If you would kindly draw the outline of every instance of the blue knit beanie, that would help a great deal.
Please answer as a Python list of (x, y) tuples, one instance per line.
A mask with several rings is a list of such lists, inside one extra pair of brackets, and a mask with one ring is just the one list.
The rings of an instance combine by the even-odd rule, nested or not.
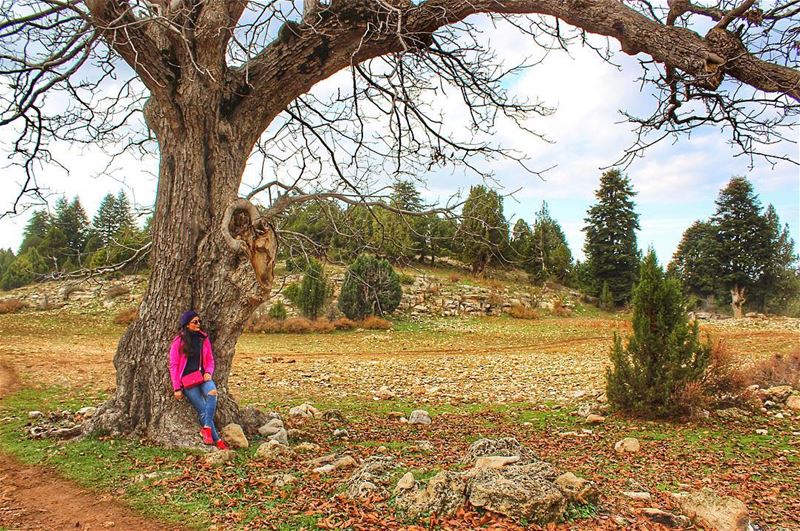
[(181, 328), (185, 328), (194, 317), (198, 316), (197, 312), (193, 310), (190, 310), (183, 313), (180, 318), (179, 322)]

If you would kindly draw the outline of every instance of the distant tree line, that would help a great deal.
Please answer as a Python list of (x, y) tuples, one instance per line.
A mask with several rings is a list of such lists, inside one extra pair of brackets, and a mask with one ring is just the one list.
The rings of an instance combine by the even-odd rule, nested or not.
[[(95, 269), (124, 263), (133, 257), (137, 251), (150, 240), (149, 221), (143, 229), (137, 225), (130, 202), (123, 190), (116, 195), (108, 194), (103, 198), (94, 217), (90, 222), (87, 215), (77, 196), (71, 201), (62, 198), (57, 201), (53, 213), (41, 209), (33, 213), (23, 232), (23, 240), (16, 254), (11, 250), (0, 250), (0, 289), (8, 290), (45, 278), (52, 278), (85, 269)], [(120, 268), (125, 272), (134, 272), (147, 266), (144, 260), (139, 260)]]

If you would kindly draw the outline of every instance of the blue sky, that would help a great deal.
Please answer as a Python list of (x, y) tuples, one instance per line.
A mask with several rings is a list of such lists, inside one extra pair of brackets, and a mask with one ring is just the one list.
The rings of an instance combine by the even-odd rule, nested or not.
[[(516, 95), (539, 99), (558, 110), (550, 117), (533, 117), (529, 125), (555, 142), (549, 144), (524, 135), (501, 120), (494, 138), (501, 145), (526, 153), (535, 169), (551, 168), (542, 178), (522, 172), (516, 165), (501, 161), (490, 164), (501, 192), (520, 191), (505, 200), (505, 214), (514, 221), (520, 217), (531, 223), (543, 200), (548, 202), (551, 215), (562, 224), (574, 255), (582, 258), (583, 234), (581, 230), (586, 211), (594, 202), (594, 193), (603, 168), (615, 162), (633, 140), (631, 125), (620, 121), (619, 109), (648, 109), (650, 95), (639, 93), (638, 70), (635, 59), (619, 53), (613, 58), (622, 71), (601, 61), (589, 49), (573, 48), (570, 53), (548, 57), (544, 63), (517, 76), (507, 87)], [(782, 163), (773, 168), (758, 159), (752, 170), (746, 157), (735, 157), (726, 133), (711, 128), (695, 131), (691, 137), (660, 143), (624, 170), (634, 185), (641, 228), (638, 238), (641, 248), (653, 245), (662, 263), (668, 262), (683, 232), (695, 220), (708, 218), (714, 211), (714, 199), (732, 176), (745, 175), (752, 183), (764, 206), (773, 203), (783, 223), (788, 223), (798, 251), (800, 251), (800, 172), (796, 164)], [(53, 193), (53, 204), (60, 193), (70, 198), (77, 194), (91, 217), (104, 194), (124, 189), (140, 206), (150, 205), (155, 195), (157, 162), (120, 161), (115, 167), (106, 168), (106, 160), (99, 148), (58, 146), (53, 151), (72, 169), (69, 175), (56, 168), (46, 168), (39, 182)], [(460, 190), (464, 195), (472, 184), (481, 184), (478, 178), (456, 173), (442, 172), (424, 176), (428, 183), (422, 193), (428, 200), (445, 199)], [(485, 38), (509, 64), (515, 64), (531, 51), (529, 39), (503, 29), (486, 31)], [(0, 247), (17, 249), (28, 213), (18, 217), (0, 219)], [(19, 182), (22, 176), (12, 168), (5, 170), (7, 184), (0, 195), (0, 208), (7, 210), (17, 193), (9, 181)], [(456, 98), (445, 98), (439, 103), (455, 125), (463, 114)], [(325, 91), (350, 84), (346, 73), (325, 81), (316, 90)], [(798, 145), (787, 142), (773, 148), (799, 161)], [(10, 131), (0, 132), (0, 150), (7, 146)]]

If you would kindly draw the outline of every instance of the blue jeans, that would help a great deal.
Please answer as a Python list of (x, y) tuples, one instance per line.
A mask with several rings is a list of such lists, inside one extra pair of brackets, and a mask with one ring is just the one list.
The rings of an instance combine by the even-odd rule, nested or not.
[(209, 380), (204, 382), (200, 385), (183, 390), (183, 393), (197, 412), (201, 426), (211, 428), (213, 440), (216, 442), (220, 437), (214, 423), (214, 417), (216, 412), (217, 400), (216, 394), (209, 394), (213, 390), (217, 390), (213, 380)]

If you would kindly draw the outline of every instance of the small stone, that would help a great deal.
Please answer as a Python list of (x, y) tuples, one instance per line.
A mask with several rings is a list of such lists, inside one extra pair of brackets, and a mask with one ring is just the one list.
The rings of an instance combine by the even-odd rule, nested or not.
[(116, 525), (114, 521), (112, 521), (108, 520), (110, 521), (105, 521), (103, 524), (104, 528), (112, 528)]
[(396, 393), (389, 388), (389, 387), (384, 385), (374, 395), (376, 399), (383, 400), (391, 400), (396, 397)]
[(206, 462), (210, 465), (214, 466), (218, 466), (231, 461), (235, 456), (235, 452), (231, 450), (222, 450), (218, 451), (215, 451), (205, 454), (204, 458)]
[(484, 457), (478, 457), (473, 468), (479, 469), (488, 468), (500, 468), (520, 461), (520, 456), (486, 456)]
[(356, 461), (353, 457), (349, 456), (343, 456), (335, 461), (332, 465), (337, 469), (351, 467), (357, 465)]
[(414, 445), (410, 449), (414, 451), (426, 453), (431, 453), (435, 451), (435, 447), (433, 443), (429, 441), (425, 440), (415, 441)]
[(589, 404), (582, 404), (576, 411), (577, 415), (584, 418), (588, 417), (591, 413), (591, 405)]
[(408, 471), (398, 482), (396, 487), (395, 492), (403, 490), (407, 490), (411, 489), (415, 486), (416, 482), (412, 473)]
[(281, 426), (277, 426), (263, 425), (258, 430), (259, 434), (263, 436), (270, 436), (275, 434), (285, 429)]
[(313, 453), (318, 452), (321, 448), (320, 446), (314, 443), (308, 442), (303, 442), (294, 447), (294, 451), (301, 453)]
[(269, 441), (261, 444), (256, 451), (256, 456), (266, 460), (287, 463), (291, 462), (296, 459), (297, 455), (291, 448), (274, 440)]
[(87, 406), (80, 409), (76, 412), (76, 415), (86, 418), (90, 418), (93, 417), (96, 412), (96, 407), (88, 406)]
[(298, 478), (290, 474), (274, 474), (266, 478), (274, 487), (279, 488), (298, 482)]
[(617, 442), (614, 446), (614, 450), (618, 453), (636, 453), (640, 451), (640, 444), (637, 438), (625, 438)]
[(381, 454), (386, 454), (390, 452), (389, 448), (385, 446), (381, 445), (382, 446), (378, 446), (375, 450), (376, 453)]
[(630, 522), (629, 520), (619, 515), (611, 515), (611, 520), (616, 524), (621, 527), (626, 528), (629, 526)]
[(415, 424), (428, 425), (432, 423), (432, 420), (428, 412), (424, 410), (413, 410), (408, 421), (411, 424)]
[(284, 424), (281, 418), (272, 418), (265, 426), (275, 427), (279, 427), (280, 428), (284, 427)]
[(290, 443), (297, 443), (309, 441), (313, 439), (313, 436), (309, 433), (300, 429), (293, 428), (286, 431), (287, 437)]
[(337, 428), (333, 433), (333, 437), (336, 438), (347, 438), (349, 434), (348, 430), (343, 428)]
[(640, 501), (647, 501), (647, 502), (651, 501), (651, 494), (647, 492), (638, 492), (622, 491), (622, 495), (630, 499)]
[(656, 508), (646, 508), (641, 511), (647, 518), (656, 523), (672, 528), (679, 528), (686, 527), (690, 524), (690, 520), (686, 517), (682, 515), (678, 515)]
[(794, 411), (800, 411), (800, 394), (793, 394), (787, 398), (785, 404), (787, 409)]
[(391, 419), (399, 419), (404, 417), (405, 413), (398, 411), (392, 411), (387, 413), (387, 417)]
[(289, 414), (291, 416), (297, 416), (307, 418), (317, 418), (321, 416), (320, 411), (311, 405), (306, 403), (290, 409)]
[(244, 433), (240, 425), (233, 423), (227, 425), (221, 430), (221, 434), (226, 441), (234, 448), (249, 448), (249, 442)]
[(564, 496), (571, 502), (582, 503), (588, 503), (594, 501), (598, 498), (599, 494), (593, 482), (576, 476), (571, 472), (567, 472), (555, 478), (555, 483)]
[(768, 434), (768, 430), (766, 429), (756, 429), (755, 432), (758, 435), (766, 435)]
[(289, 445), (288, 434), (285, 429), (281, 428), (278, 432), (268, 437), (269, 440), (277, 442), (284, 445)]
[(765, 399), (775, 402), (781, 403), (786, 401), (793, 392), (792, 386), (787, 385), (783, 385), (781, 386), (776, 386), (766, 389), (761, 392)]
[(783, 413), (779, 412), (774, 415), (774, 418), (779, 419), (784, 419), (785, 417)]
[(327, 474), (335, 470), (336, 466), (335, 468), (332, 464), (328, 464), (313, 469), (312, 472), (318, 474)]
[(604, 416), (594, 414), (590, 414), (586, 417), (586, 421), (591, 424), (600, 424), (606, 421)]
[(30, 419), (34, 419), (43, 417), (44, 415), (41, 411), (35, 410), (33, 411), (29, 411), (28, 414), (28, 418)]

